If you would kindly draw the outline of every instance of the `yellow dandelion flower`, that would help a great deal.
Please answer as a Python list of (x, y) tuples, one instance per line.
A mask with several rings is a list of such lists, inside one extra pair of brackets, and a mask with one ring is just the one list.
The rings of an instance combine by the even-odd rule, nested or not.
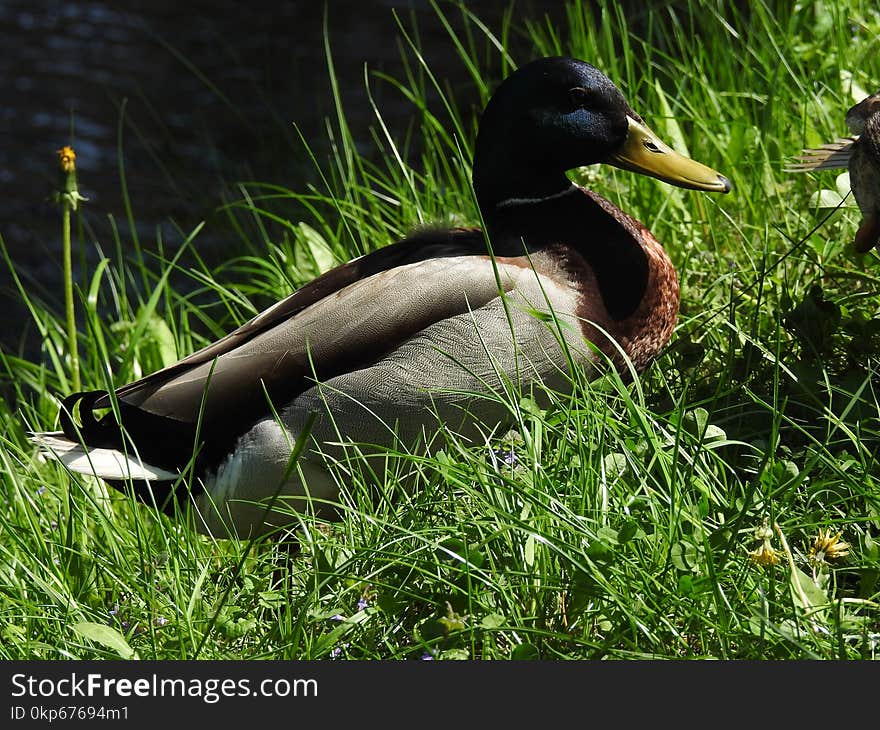
[(760, 541), (761, 545), (757, 548), (748, 552), (750, 560), (754, 563), (764, 567), (778, 564), (781, 561), (779, 555), (771, 543), (773, 532), (766, 520), (754, 530), (754, 539)]
[(814, 540), (809, 549), (809, 558), (812, 563), (817, 564), (840, 558), (849, 554), (850, 544), (841, 540), (842, 534), (841, 532), (834, 534), (829, 530), (820, 529), (818, 535)]
[(59, 187), (54, 196), (55, 201), (70, 211), (77, 210), (79, 203), (88, 199), (78, 193), (76, 169), (76, 153), (71, 146), (67, 145), (56, 151), (59, 161)]
[(62, 172), (67, 173), (73, 172), (75, 169), (75, 163), (76, 155), (74, 149), (70, 146), (65, 146), (60, 149), (57, 152), (59, 159)]
[(778, 564), (781, 561), (779, 555), (769, 541), (765, 541), (756, 549), (748, 552), (751, 561), (756, 564), (764, 567)]

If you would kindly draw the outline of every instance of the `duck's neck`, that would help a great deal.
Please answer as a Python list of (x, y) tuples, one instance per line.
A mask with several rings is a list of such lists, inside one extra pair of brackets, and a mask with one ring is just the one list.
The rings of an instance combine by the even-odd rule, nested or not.
[(502, 178), (495, 174), (481, 176), (475, 173), (474, 178), (474, 186), (480, 208), (484, 216), (491, 217), (495, 210), (517, 205), (526, 205), (545, 202), (566, 194), (576, 188), (565, 175), (551, 175), (531, 177), (525, 180), (521, 179), (514, 173)]
[(494, 139), (487, 140), (482, 136), (478, 139), (474, 157), (473, 176), (474, 187), (480, 209), (488, 223), (495, 216), (495, 212), (511, 206), (540, 203), (564, 195), (575, 187), (558, 166), (548, 167), (546, 160), (533, 160), (526, 158), (523, 151), (506, 149)]
[(609, 314), (615, 320), (626, 318), (633, 313), (642, 300), (647, 283), (649, 259), (645, 251), (646, 240), (636, 222), (606, 200), (570, 183), (568, 188), (539, 199), (506, 198), (491, 208), (482, 210), (494, 252), (497, 256), (522, 256), (524, 251), (533, 252), (550, 248), (567, 248), (577, 253), (590, 267)]

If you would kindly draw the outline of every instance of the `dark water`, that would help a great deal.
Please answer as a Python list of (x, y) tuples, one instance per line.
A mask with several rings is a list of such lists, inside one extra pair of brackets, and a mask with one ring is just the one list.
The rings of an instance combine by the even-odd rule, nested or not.
[[(76, 150), (81, 192), (91, 200), (84, 208), (89, 256), (96, 259), (96, 244), (109, 254), (115, 249), (107, 215), (114, 216), (128, 241), (119, 170), (118, 129), (124, 99), (123, 158), (135, 219), (145, 248), (155, 240), (157, 224), (171, 230), (171, 219), (187, 231), (217, 207), (231, 182), (247, 179), (274, 182), (299, 190), (309, 181), (310, 165), (292, 123), (296, 123), (318, 152), (327, 146), (323, 118), (333, 112), (323, 44), (323, 2), (246, 3), (149, 1), (37, 2), (30, 0), (0, 0), (0, 230), (18, 271), (26, 278), (29, 290), (61, 308), (60, 211), (47, 199), (57, 182), (55, 150), (72, 141)], [(452, 42), (429, 2), (373, 2), (330, 0), (328, 7), (329, 35), (344, 101), (356, 139), (369, 143), (368, 126), (374, 121), (363, 83), (364, 66), (399, 77), (403, 75), (394, 7), (408, 25), (415, 18), (422, 47), (434, 71), (450, 84), (464, 108), (475, 95)], [(6, 263), (0, 263), (0, 347), (38, 357), (39, 339), (14, 292)], [(393, 132), (404, 132), (412, 110), (389, 86), (373, 85), (375, 97)], [(223, 229), (212, 228), (197, 240), (202, 254), (216, 258), (226, 255)], [(469, 6), (497, 33), (506, 3), (469, 2)], [(517, 19), (543, 17), (547, 4), (518, 2)], [(451, 19), (459, 17), (453, 6), (443, 6)], [(530, 52), (520, 41), (520, 60)]]

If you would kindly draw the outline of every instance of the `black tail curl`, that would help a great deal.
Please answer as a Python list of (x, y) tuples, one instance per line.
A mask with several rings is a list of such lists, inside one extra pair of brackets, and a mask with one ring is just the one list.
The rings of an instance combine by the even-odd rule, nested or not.
[(61, 429), (69, 440), (95, 448), (114, 449), (124, 453), (135, 452), (145, 462), (173, 473), (186, 471), (192, 466), (195, 476), (201, 476), (215, 468), (230, 451), (234, 441), (216, 438), (209, 423), (203, 424), (197, 445), (197, 425), (153, 413), (125, 402), (124, 398), (117, 399), (119, 420), (112, 409), (97, 418), (94, 409), (107, 407), (109, 399), (107, 392), (98, 390), (75, 392), (63, 400), (59, 416)]
[[(172, 471), (191, 460), (192, 436), (183, 425), (141, 410), (119, 401), (120, 413), (126, 424), (126, 432), (137, 442), (139, 455), (150, 463)], [(123, 431), (112, 410), (97, 419), (94, 413), (97, 401), (108, 396), (104, 390), (75, 392), (63, 400), (59, 414), (60, 425), (67, 439), (92, 447), (114, 449), (124, 452)], [(195, 496), (202, 491), (201, 480), (195, 480), (188, 490), (178, 490), (174, 482), (155, 481), (150, 483), (136, 479), (126, 481), (105, 479), (110, 486), (124, 493), (132, 492), (138, 500), (150, 506), (155, 505), (166, 514), (173, 515), (189, 497)], [(78, 405), (78, 423), (74, 420)]]
[[(105, 391), (98, 390), (76, 392), (66, 397), (62, 402), (59, 417), (61, 427), (66, 437), (75, 442), (82, 442), (92, 447), (121, 449), (123, 444), (121, 428), (112, 411), (97, 419), (94, 414), (95, 403), (101, 398), (108, 396)], [(74, 423), (74, 410), (79, 403), (79, 424)]]

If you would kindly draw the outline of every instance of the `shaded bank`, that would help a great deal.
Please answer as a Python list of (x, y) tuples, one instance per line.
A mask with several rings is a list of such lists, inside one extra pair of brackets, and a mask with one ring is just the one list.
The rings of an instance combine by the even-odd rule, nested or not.
[[(210, 216), (220, 203), (239, 194), (228, 187), (239, 180), (261, 180), (300, 189), (315, 176), (294, 124), (320, 155), (329, 147), (323, 119), (334, 111), (323, 46), (323, 4), (288, 2), (244, 6), (240, 3), (110, 2), (32, 4), (23, 0), (7, 0), (0, 5), (0, 37), (5, 47), (0, 64), (0, 116), (5, 144), (0, 145), (0, 231), (29, 290), (50, 301), (60, 302), (61, 278), (59, 212), (49, 199), (56, 182), (54, 150), (71, 141), (77, 149), (81, 190), (90, 201), (84, 210), (87, 255), (94, 261), (98, 244), (109, 256), (115, 248), (108, 214), (119, 222), (124, 245), (129, 239), (119, 170), (119, 131), (121, 127), (126, 180), (138, 234), (145, 249), (153, 248), (158, 225), (164, 229), (171, 250), (182, 240), (171, 221), (185, 231)], [(364, 67), (396, 76), (403, 74), (394, 7), (405, 24), (415, 21), (427, 60), (452, 88), (463, 106), (476, 99), (452, 42), (429, 2), (357, 2), (334, 0), (328, 8), (329, 35), (346, 111), (356, 139), (369, 146), (369, 126), (374, 120), (364, 85)], [(4, 264), (0, 273), (0, 296), (5, 314), (0, 320), (0, 344), (5, 350), (35, 356), (40, 345)], [(412, 119), (412, 107), (386, 84), (375, 83), (372, 92), (393, 133), (402, 135)], [(209, 226), (197, 239), (199, 254), (214, 260), (239, 253), (220, 226)], [(500, 30), (505, 3), (473, 3), (469, 6), (496, 31)], [(517, 17), (541, 18), (546, 10), (519, 2)], [(447, 7), (450, 19), (457, 23), (457, 10)]]

